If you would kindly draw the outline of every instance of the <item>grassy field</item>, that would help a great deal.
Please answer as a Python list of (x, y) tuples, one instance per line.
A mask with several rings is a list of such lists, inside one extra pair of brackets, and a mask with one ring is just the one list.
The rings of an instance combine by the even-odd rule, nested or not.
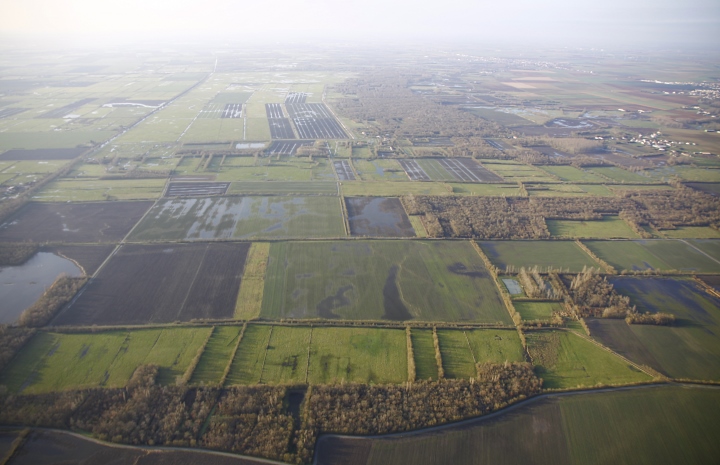
[(437, 321), (470, 321), (510, 323), (509, 317), (499, 297), (496, 286), (477, 254), (468, 242), (380, 241), (354, 241), (350, 242), (295, 242), (273, 243), (271, 247), (261, 316), (268, 318), (312, 318), (375, 319)]
[(673, 230), (661, 230), (660, 233), (667, 238), (676, 239), (720, 239), (720, 232), (710, 227), (698, 226), (695, 227), (691, 226), (679, 226)]
[(564, 181), (577, 182), (586, 182), (590, 183), (595, 182), (606, 182), (606, 180), (594, 173), (571, 166), (555, 165), (544, 165), (541, 169), (555, 176)]
[(337, 195), (338, 191), (337, 184), (332, 182), (318, 181), (303, 181), (289, 182), (267, 181), (242, 181), (240, 182), (232, 182), (228, 190), (228, 194), (263, 195), (285, 195), (289, 194), (302, 195), (311, 195), (315, 194), (332, 195)]
[(236, 385), (241, 384), (246, 385), (259, 383), (262, 375), (263, 362), (265, 358), (266, 350), (271, 333), (272, 327), (264, 325), (248, 325), (246, 329), (230, 368), (225, 385)]
[(238, 326), (218, 326), (214, 330), (207, 344), (190, 380), (190, 384), (218, 384), (221, 380), (225, 369), (228, 364), (241, 330), (242, 328)]
[(293, 237), (301, 238), (316, 237), (341, 237), (345, 235), (340, 202), (337, 197), (325, 196), (302, 197), (268, 196), (266, 197), (218, 197), (210, 198), (165, 200), (155, 205), (133, 233), (132, 239), (141, 241), (176, 240), (190, 239), (194, 240), (236, 238)]
[(407, 216), (415, 232), (416, 237), (421, 238), (427, 238), (427, 232), (423, 224), (420, 216), (412, 215), (414, 216)]
[(676, 324), (671, 327), (662, 327), (646, 325), (631, 325), (631, 329), (639, 341), (659, 363), (659, 369), (673, 377), (696, 379), (720, 380), (720, 300), (705, 293), (690, 279), (622, 277), (613, 279), (612, 283), (619, 292), (630, 297), (632, 305), (636, 305), (640, 312), (661, 312), (672, 313), (676, 318)]
[[(400, 437), (345, 440), (337, 450), (346, 456), (367, 454), (367, 461), (357, 462), (367, 465), (394, 463), (411, 463), (419, 465), (450, 463), (461, 465), (499, 465), (523, 463), (562, 465), (639, 464), (713, 463), (720, 454), (716, 433), (720, 427), (720, 394), (717, 390), (698, 387), (663, 386), (604, 393), (587, 393), (552, 397), (530, 402), (493, 418), (481, 418), (471, 423), (430, 432)], [(320, 443), (318, 465), (330, 465), (322, 459), (326, 448), (336, 446), (333, 441), (342, 441), (333, 438)]]
[(394, 197), (411, 194), (420, 195), (447, 195), (451, 193), (451, 187), (445, 183), (411, 181), (403, 182), (384, 181), (376, 182), (346, 181), (340, 183), (341, 187), (341, 191), (344, 196), (379, 196)]
[(618, 217), (612, 216), (604, 216), (602, 220), (598, 221), (562, 220), (546, 220), (547, 226), (552, 236), (557, 237), (590, 238), (638, 238), (637, 234), (628, 226), (626, 222)]
[(526, 333), (528, 349), (537, 373), (544, 380), (543, 388), (572, 388), (586, 386), (624, 384), (651, 380), (649, 376), (629, 365), (621, 359), (577, 335), (562, 331), (534, 331)]
[(165, 179), (129, 179), (127, 180), (63, 180), (51, 182), (45, 187), (33, 196), (33, 200), (52, 202), (118, 200), (130, 200), (155, 199), (161, 196), (166, 183)]
[(405, 331), (392, 329), (348, 328), (313, 328), (308, 377), (310, 383), (354, 382), (373, 383), (401, 383), (407, 380), (407, 356)]
[(88, 387), (123, 387), (138, 366), (148, 364), (160, 365), (159, 381), (164, 384), (171, 384), (183, 374), (212, 329), (205, 327), (124, 331), (115, 331), (90, 334), (86, 333), (66, 334), (42, 332), (32, 339), (0, 376), (0, 384), (6, 385), (10, 392), (37, 393)]
[(720, 241), (716, 240), (693, 240), (688, 242), (703, 252), (711, 256), (716, 260), (720, 260)]
[[(363, 181), (407, 181), (408, 177), (396, 160), (390, 159), (377, 159), (373, 160), (353, 159), (352, 162), (355, 169), (358, 174)], [(357, 150), (354, 147), (353, 151)]]
[(513, 305), (518, 313), (521, 315), (522, 319), (526, 321), (539, 320), (546, 320), (550, 319), (553, 313), (562, 311), (563, 307), (561, 303), (557, 302), (546, 302), (524, 301), (514, 301)]
[(234, 317), (237, 319), (251, 319), (259, 317), (262, 307), (265, 277), (270, 248), (270, 243), (253, 243), (250, 247), (246, 260), (235, 309)]
[(464, 331), (452, 330), (437, 330), (440, 345), (440, 349), (445, 377), (450, 378), (472, 378), (477, 376), (477, 371), (475, 367), (474, 355), (471, 351), (468, 340)]
[(492, 184), (470, 183), (449, 183), (445, 185), (450, 186), (453, 195), (487, 196), (519, 196), (520, 192), (517, 184)]
[(493, 264), (504, 270), (507, 266), (522, 267), (532, 267), (537, 266), (543, 271), (549, 267), (556, 269), (569, 270), (573, 272), (581, 271), (584, 266), (595, 267), (600, 266), (596, 262), (574, 243), (570, 242), (532, 241), (484, 241), (479, 244)]
[(294, 327), (274, 326), (268, 347), (265, 361), (260, 382), (271, 384), (296, 384), (305, 383), (308, 364), (308, 347), (310, 342), (312, 327)]
[(638, 240), (634, 241), (588, 241), (584, 244), (600, 258), (607, 262), (618, 270), (640, 270), (651, 269), (708, 272), (720, 272), (720, 264), (697, 250), (683, 241), (673, 240)]
[(411, 337), (413, 348), (413, 352), (416, 370), (416, 380), (426, 380), (430, 379), (435, 380), (438, 378), (438, 369), (435, 355), (435, 351), (433, 339), (432, 330), (426, 329), (413, 329), (411, 333)]
[(605, 176), (613, 181), (620, 183), (646, 183), (653, 182), (653, 179), (618, 167), (597, 167), (588, 169), (589, 172), (596, 173)]
[(525, 360), (524, 351), (518, 333), (514, 330), (503, 330), (477, 329), (464, 331), (469, 341), (470, 346), (477, 362), (482, 363), (489, 362), (493, 363), (518, 362)]

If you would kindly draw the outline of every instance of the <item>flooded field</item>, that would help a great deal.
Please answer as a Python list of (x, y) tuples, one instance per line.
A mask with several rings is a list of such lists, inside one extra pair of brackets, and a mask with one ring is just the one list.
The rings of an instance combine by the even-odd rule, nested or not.
[(48, 252), (39, 252), (24, 264), (20, 266), (10, 267), (0, 267), (0, 313), (0, 324), (7, 324), (15, 322), (24, 309), (32, 305), (56, 279), (59, 275), (64, 273), (71, 276), (81, 276), (83, 271), (71, 261)]
[(345, 236), (340, 203), (336, 197), (305, 197), (263, 196), (261, 197), (243, 197), (195, 198), (169, 200), (158, 203), (138, 226), (132, 235), (132, 240), (196, 240), (261, 237), (336, 237)]
[(351, 233), (355, 236), (394, 237), (415, 237), (415, 232), (399, 199), (395, 198), (374, 197), (356, 197), (354, 198), (345, 198), (346, 202)]

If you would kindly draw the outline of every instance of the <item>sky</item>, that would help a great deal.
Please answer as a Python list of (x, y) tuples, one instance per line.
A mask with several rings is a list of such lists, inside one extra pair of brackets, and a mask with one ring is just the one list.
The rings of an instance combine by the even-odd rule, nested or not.
[(285, 40), (304, 39), (385, 41), (390, 40), (426, 41), (443, 40), (454, 41), (505, 42), (536, 44), (607, 46), (623, 44), (642, 46), (656, 44), (718, 44), (720, 37), (720, 0), (362, 0), (0, 0), (0, 32), (3, 36), (19, 35), (58, 40), (80, 37), (99, 42), (170, 39)]

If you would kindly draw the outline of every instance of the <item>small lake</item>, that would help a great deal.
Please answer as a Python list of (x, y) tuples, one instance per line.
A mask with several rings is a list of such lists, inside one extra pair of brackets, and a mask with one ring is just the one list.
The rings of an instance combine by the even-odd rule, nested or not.
[(10, 267), (0, 267), (0, 310), (0, 324), (14, 323), (22, 312), (25, 309), (33, 304), (57, 278), (60, 274), (65, 273), (71, 276), (81, 276), (83, 271), (71, 261), (48, 252), (39, 252), (23, 265)]
[(501, 279), (511, 295), (515, 296), (516, 295), (523, 295), (524, 293), (519, 283), (516, 279), (510, 278), (503, 278)]

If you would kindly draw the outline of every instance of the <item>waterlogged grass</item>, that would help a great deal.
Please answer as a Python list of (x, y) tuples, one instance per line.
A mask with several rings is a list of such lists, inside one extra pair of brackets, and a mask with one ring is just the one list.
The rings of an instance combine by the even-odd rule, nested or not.
[(389, 438), (355, 439), (344, 449), (346, 456), (354, 453), (352, 447), (369, 451), (368, 465), (378, 465), (390, 463), (410, 463), (418, 465), (449, 463), (460, 465), (511, 465), (521, 463), (560, 465), (570, 464), (597, 465), (610, 463), (626, 465), (645, 464), (714, 463), (720, 454), (720, 444), (717, 440), (717, 433), (720, 428), (720, 394), (719, 390), (694, 387), (663, 386), (601, 393), (581, 393), (567, 396), (546, 398), (529, 402), (511, 411), (491, 418), (481, 418), (472, 423), (420, 434)]
[(596, 267), (600, 266), (574, 242), (547, 241), (484, 241), (479, 244), (493, 264), (503, 269), (510, 265), (518, 269), (522, 266), (531, 268), (537, 265), (542, 272), (548, 268), (567, 270), (574, 272), (580, 271), (585, 267)]
[(342, 382), (356, 382), (380, 384), (385, 383), (401, 383), (407, 381), (407, 351), (405, 330), (399, 329), (349, 328), (313, 328), (308, 377), (310, 384)]
[(607, 262), (618, 270), (643, 270), (650, 269), (707, 272), (720, 272), (720, 264), (702, 253), (683, 241), (673, 240), (638, 240), (634, 241), (589, 241), (584, 244), (600, 258)]
[(218, 326), (214, 330), (205, 348), (197, 366), (190, 380), (190, 384), (216, 384), (220, 382), (233, 351), (242, 328), (237, 326)]
[(604, 216), (602, 220), (596, 221), (566, 220), (546, 220), (547, 226), (552, 236), (557, 237), (584, 238), (638, 238), (637, 234), (630, 228), (626, 222), (618, 217), (612, 216)]
[(250, 384), (257, 384), (261, 381), (263, 363), (272, 327), (264, 325), (248, 325), (246, 329), (230, 368), (225, 384), (227, 385)]
[(159, 381), (164, 384), (171, 384), (183, 374), (210, 332), (212, 328), (173, 328), (152, 330), (117, 331), (90, 334), (84, 333), (66, 334), (42, 332), (33, 338), (21, 351), (10, 366), (5, 369), (0, 377), (0, 384), (6, 385), (11, 392), (38, 393), (89, 387), (123, 387), (138, 366), (148, 364), (157, 364), (160, 368)]
[(526, 321), (539, 320), (549, 320), (554, 312), (559, 312), (563, 310), (562, 304), (558, 302), (547, 302), (525, 301), (514, 301), (513, 305), (518, 313), (521, 315), (522, 319)]
[(435, 351), (433, 339), (432, 330), (426, 329), (413, 329), (411, 332), (411, 337), (413, 348), (413, 352), (416, 370), (416, 380), (426, 380), (430, 379), (435, 380), (438, 378), (438, 369), (435, 355)]
[(345, 181), (341, 183), (341, 191), (344, 196), (376, 196), (395, 197), (412, 194), (419, 195), (448, 195), (452, 194), (452, 187), (447, 184), (434, 182), (429, 182), (395, 181), (366, 182), (360, 181)]
[(577, 335), (569, 332), (559, 331), (534, 331), (526, 333), (528, 349), (537, 373), (544, 380), (543, 388), (564, 388), (587, 387), (599, 385), (612, 385), (632, 383), (651, 380), (649, 376), (633, 367), (615, 355), (608, 352)]
[(288, 182), (266, 181), (243, 181), (241, 182), (232, 182), (228, 190), (228, 194), (265, 195), (280, 195), (284, 194), (309, 195), (317, 194), (328, 195), (337, 195), (338, 191), (337, 184), (333, 182), (327, 182), (323, 181), (317, 182)]
[(325, 242), (284, 242), (271, 244), (261, 317), (269, 318), (337, 318), (357, 320), (374, 319), (437, 321), (471, 321), (511, 323), (492, 278), (470, 244), (466, 242), (412, 241), (329, 241)]

